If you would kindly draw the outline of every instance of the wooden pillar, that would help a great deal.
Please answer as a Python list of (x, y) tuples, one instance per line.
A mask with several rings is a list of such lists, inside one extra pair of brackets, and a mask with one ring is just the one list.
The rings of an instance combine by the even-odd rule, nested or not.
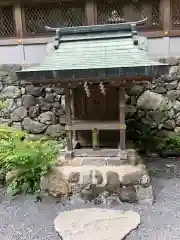
[(21, 38), (23, 37), (23, 31), (22, 16), (22, 10), (20, 0), (15, 0), (14, 3), (14, 16), (16, 31), (17, 36)]
[(86, 22), (87, 25), (95, 25), (95, 6), (96, 6), (94, 1), (92, 0), (87, 0), (85, 6)]
[[(68, 126), (72, 126), (72, 119), (71, 102), (71, 93), (69, 88), (66, 88), (65, 91), (65, 104), (66, 120), (66, 125)], [(73, 148), (72, 137), (72, 131), (67, 129), (66, 132), (67, 145), (67, 149), (70, 155), (69, 157), (72, 157)]]
[[(75, 94), (74, 93), (75, 89), (72, 89), (70, 90), (71, 94), (71, 108), (72, 112), (71, 113), (72, 119), (75, 119), (75, 108), (74, 104), (75, 100), (74, 102)], [(75, 142), (78, 141), (78, 134), (76, 130), (74, 130), (72, 134), (73, 135), (73, 139)]]
[(99, 148), (99, 130), (95, 128), (92, 130), (92, 144), (93, 150), (98, 150)]
[(170, 0), (160, 0), (160, 10), (159, 8), (160, 16), (160, 20), (162, 24), (162, 27), (164, 32), (168, 32), (171, 28), (171, 13), (170, 4)]
[(123, 87), (119, 87), (119, 114), (120, 130), (120, 148), (121, 150), (125, 150), (126, 148), (126, 133), (125, 116), (125, 88)]

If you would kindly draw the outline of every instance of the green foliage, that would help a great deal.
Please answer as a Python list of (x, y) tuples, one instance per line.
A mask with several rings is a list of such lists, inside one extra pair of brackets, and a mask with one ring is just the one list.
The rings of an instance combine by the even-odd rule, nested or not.
[(152, 129), (148, 128), (145, 128), (141, 131), (137, 131), (136, 133), (138, 136), (138, 141), (136, 143), (139, 149), (144, 152), (150, 152), (155, 150), (156, 149), (157, 151), (158, 139), (156, 135), (156, 131)]
[(40, 187), (40, 180), (41, 176), (45, 174), (50, 168), (56, 160), (59, 149), (59, 142), (52, 140), (42, 139), (38, 141), (26, 140), (26, 133), (22, 131), (17, 131), (10, 127), (0, 126), (0, 168), (6, 172), (14, 170), (18, 170), (19, 174), (8, 184), (7, 192), (13, 194), (13, 195), (23, 191), (33, 192), (37, 191)]
[(157, 136), (157, 130), (154, 128), (153, 128), (148, 124), (137, 122), (132, 122), (132, 124), (129, 124), (127, 128), (127, 139), (133, 141), (134, 145), (135, 143), (136, 148), (138, 148), (140, 152), (145, 153), (153, 152), (157, 150), (157, 146), (159, 145), (159, 140)]
[(1, 100), (0, 103), (0, 109), (6, 108), (8, 104), (7, 103), (5, 100)]
[(178, 134), (177, 136), (168, 138), (165, 144), (165, 150), (176, 151), (180, 151), (180, 137)]

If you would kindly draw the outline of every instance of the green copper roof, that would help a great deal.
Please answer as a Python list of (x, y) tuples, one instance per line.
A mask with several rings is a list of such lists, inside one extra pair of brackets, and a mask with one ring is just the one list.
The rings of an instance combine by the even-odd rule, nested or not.
[(76, 76), (84, 78), (94, 76), (119, 76), (123, 75), (134, 76), (136, 75), (153, 76), (154, 71), (164, 71), (164, 64), (151, 60), (148, 55), (147, 51), (140, 48), (138, 44), (138, 37), (131, 24), (111, 24), (106, 25), (66, 28), (58, 29), (56, 39), (55, 50), (50, 52), (39, 66), (25, 69), (17, 73), (18, 77), (21, 79), (43, 77), (51, 78), (66, 77), (72, 77), (76, 78)]

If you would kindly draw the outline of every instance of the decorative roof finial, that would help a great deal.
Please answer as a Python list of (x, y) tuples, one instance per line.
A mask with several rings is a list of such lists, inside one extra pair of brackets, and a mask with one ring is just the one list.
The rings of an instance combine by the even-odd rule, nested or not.
[(124, 18), (120, 17), (117, 11), (115, 10), (114, 9), (111, 13), (111, 17), (108, 19), (108, 23), (112, 24), (115, 23), (113, 24), (118, 23), (125, 23), (125, 22)]

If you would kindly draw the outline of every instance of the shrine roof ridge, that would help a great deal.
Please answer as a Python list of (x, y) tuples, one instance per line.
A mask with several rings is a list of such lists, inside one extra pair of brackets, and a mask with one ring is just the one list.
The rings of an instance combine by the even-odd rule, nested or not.
[(89, 33), (106, 32), (122, 30), (133, 31), (135, 26), (143, 25), (147, 20), (147, 18), (146, 18), (139, 21), (134, 22), (116, 23), (112, 24), (94, 25), (84, 26), (68, 27), (52, 28), (54, 27), (45, 26), (45, 29), (49, 31), (56, 31), (56, 34), (59, 35), (71, 34), (84, 33)]

